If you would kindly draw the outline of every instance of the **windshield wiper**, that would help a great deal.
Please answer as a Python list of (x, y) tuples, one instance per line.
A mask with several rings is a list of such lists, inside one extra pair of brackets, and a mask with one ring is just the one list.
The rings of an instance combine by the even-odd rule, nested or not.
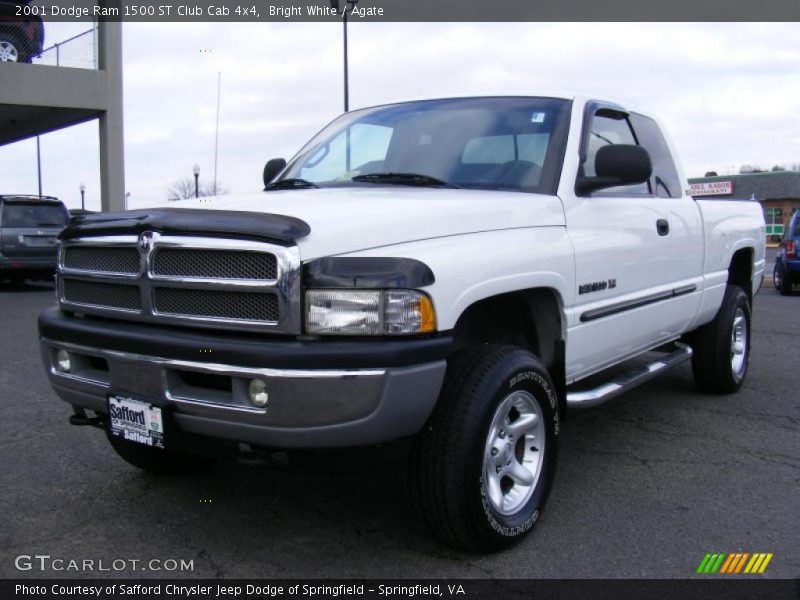
[(62, 227), (66, 225), (62, 223), (61, 223), (38, 223), (37, 226), (40, 227)]
[(275, 190), (294, 189), (315, 188), (319, 188), (319, 186), (312, 182), (299, 178), (290, 178), (286, 179), (280, 180), (271, 183), (265, 187), (265, 191)]
[(359, 182), (387, 184), (416, 186), (457, 188), (458, 186), (434, 177), (421, 174), (409, 173), (382, 172), (384, 173), (369, 173), (352, 177), (352, 181)]

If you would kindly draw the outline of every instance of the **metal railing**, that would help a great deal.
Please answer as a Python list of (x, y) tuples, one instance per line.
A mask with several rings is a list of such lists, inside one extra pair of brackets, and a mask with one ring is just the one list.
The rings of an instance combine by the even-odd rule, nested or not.
[(77, 68), (98, 69), (97, 36), (97, 28), (96, 23), (93, 27), (61, 41), (55, 43), (44, 49), (39, 57), (34, 59), (33, 63)]

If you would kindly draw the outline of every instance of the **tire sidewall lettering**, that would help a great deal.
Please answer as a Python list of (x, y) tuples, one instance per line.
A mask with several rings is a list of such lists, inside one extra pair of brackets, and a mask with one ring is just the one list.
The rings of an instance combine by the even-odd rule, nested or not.
[[(539, 518), (543, 501), (541, 489), (548, 486), (547, 479), (551, 476), (549, 472), (552, 468), (550, 461), (551, 453), (560, 429), (557, 397), (553, 388), (549, 381), (538, 372), (528, 369), (522, 369), (507, 379), (505, 384), (499, 389), (492, 406), (492, 410), (502, 397), (518, 389), (523, 389), (531, 393), (539, 404), (546, 416), (548, 403), (553, 426), (546, 428), (550, 443), (547, 447), (545, 461), (542, 467), (543, 471), (535, 489), (529, 501), (516, 515), (512, 515), (512, 519), (524, 513), (533, 508), (531, 514), (518, 523), (511, 525), (504, 523), (505, 518), (497, 514), (492, 508), (487, 497), (482, 468), (479, 478), (479, 485), (481, 505), (488, 524), (494, 532), (505, 537), (515, 537), (523, 535), (535, 525)], [(547, 395), (547, 403), (542, 403), (543, 395)]]

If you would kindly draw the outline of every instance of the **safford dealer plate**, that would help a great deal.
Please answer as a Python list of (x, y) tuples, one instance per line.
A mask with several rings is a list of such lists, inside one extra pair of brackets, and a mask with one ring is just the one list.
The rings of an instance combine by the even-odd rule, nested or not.
[(126, 397), (108, 396), (109, 430), (111, 434), (129, 441), (163, 449), (165, 440), (162, 410), (158, 407), (142, 401)]

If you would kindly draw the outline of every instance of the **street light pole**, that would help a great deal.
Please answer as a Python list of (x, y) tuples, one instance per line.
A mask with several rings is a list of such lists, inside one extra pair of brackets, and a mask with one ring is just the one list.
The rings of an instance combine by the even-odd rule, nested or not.
[[(349, 86), (348, 35), (347, 18), (349, 4), (351, 12), (359, 0), (346, 0), (343, 9), (342, 19), (343, 21), (343, 62), (344, 90), (344, 112), (349, 112)], [(338, 13), (340, 0), (330, 0), (332, 8)]]
[(193, 167), (193, 171), (195, 182), (195, 198), (199, 198), (199, 180), (200, 166), (196, 163)]
[(81, 195), (81, 209), (85, 211), (85, 193), (86, 187), (84, 183), (81, 183), (79, 187)]

